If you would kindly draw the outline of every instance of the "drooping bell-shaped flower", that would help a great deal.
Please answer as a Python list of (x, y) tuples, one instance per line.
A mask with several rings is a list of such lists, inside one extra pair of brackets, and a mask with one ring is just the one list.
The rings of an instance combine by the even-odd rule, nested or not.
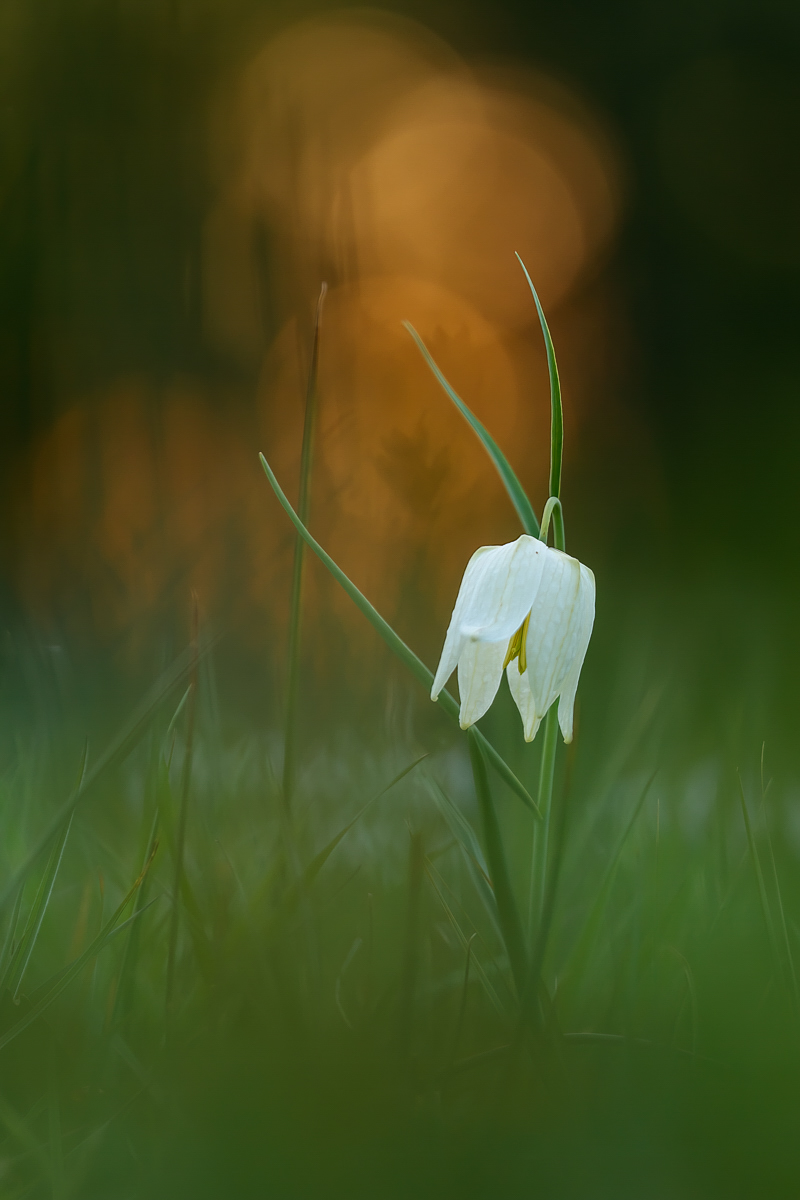
[(467, 728), (485, 714), (497, 693), (504, 669), (522, 719), (526, 741), (531, 741), (552, 703), (559, 697), (558, 719), (565, 742), (572, 741), (574, 699), (594, 620), (595, 584), (593, 573), (575, 559), (524, 533), (512, 544), (479, 548), (469, 561), (463, 577), (430, 696), (435, 701), (454, 669), (458, 668), (461, 728)]

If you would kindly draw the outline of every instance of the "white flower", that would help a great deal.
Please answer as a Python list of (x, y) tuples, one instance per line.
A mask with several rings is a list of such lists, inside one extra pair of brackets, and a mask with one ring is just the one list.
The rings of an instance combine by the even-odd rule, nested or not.
[(513, 697), (522, 717), (526, 741), (531, 741), (552, 703), (559, 697), (558, 719), (565, 742), (572, 741), (574, 701), (580, 674), (593, 627), (595, 603), (594, 573), (575, 559), (524, 533), (512, 544), (479, 548), (469, 561), (460, 588), (430, 695), (435, 701), (456, 666), (461, 699), (460, 726), (467, 729), (488, 710), (498, 690), (505, 668)]

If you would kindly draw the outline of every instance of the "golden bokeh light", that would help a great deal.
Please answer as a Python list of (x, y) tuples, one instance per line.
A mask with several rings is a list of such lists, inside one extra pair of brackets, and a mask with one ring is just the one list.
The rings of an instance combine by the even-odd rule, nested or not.
[[(463, 565), (476, 545), (515, 536), (517, 521), (487, 457), (428, 371), (401, 322), (411, 320), (454, 385), (508, 453), (539, 509), (546, 495), (549, 417), (547, 371), (531, 298), (513, 252), (522, 254), (559, 333), (566, 410), (572, 436), (602, 386), (608, 330), (584, 295), (612, 241), (620, 211), (620, 170), (604, 129), (564, 86), (534, 73), (467, 65), (421, 25), (384, 14), (352, 12), (302, 22), (264, 44), (218, 91), (209, 138), (215, 191), (203, 225), (203, 313), (208, 343), (255, 379), (250, 397), (239, 383), (234, 402), (219, 385), (197, 380), (159, 388), (145, 379), (111, 384), (100, 394), (73, 405), (40, 440), (18, 479), (17, 573), (26, 605), (43, 614), (84, 612), (95, 634), (111, 636), (197, 590), (207, 610), (221, 612), (245, 632), (249, 612), (284, 620), (293, 537), (257, 469), (257, 450), (265, 450), (291, 498), (296, 496), (312, 303), (324, 278), (330, 284), (322, 328), (312, 522), (321, 540), (376, 604), (398, 620), (444, 619)], [(345, 620), (348, 605), (311, 571), (307, 603), (332, 605)]]

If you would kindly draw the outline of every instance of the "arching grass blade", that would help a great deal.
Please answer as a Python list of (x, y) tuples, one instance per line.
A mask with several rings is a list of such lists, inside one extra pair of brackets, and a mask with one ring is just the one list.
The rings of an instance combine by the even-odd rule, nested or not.
[(532, 506), (517, 477), (501, 450), (486, 428), (475, 416), (449, 383), (430, 354), (420, 336), (409, 322), (405, 321), (404, 326), (413, 338), (428, 366), (438, 382), (476, 434), (489, 455), (519, 516), (525, 532), (535, 537), (539, 536), (539, 523)]
[(539, 318), (545, 343), (550, 381), (551, 403), (551, 457), (549, 487), (550, 497), (559, 497), (560, 492), (563, 452), (563, 412), (561, 396), (560, 380), (554, 348), (548, 325), (538, 295), (525, 265), (518, 252), (516, 256), (524, 272), (532, 294)]

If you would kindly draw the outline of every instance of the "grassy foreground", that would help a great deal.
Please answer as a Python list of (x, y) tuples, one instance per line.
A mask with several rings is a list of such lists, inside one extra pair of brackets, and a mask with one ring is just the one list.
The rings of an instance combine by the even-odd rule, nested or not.
[[(611, 596), (581, 683), (581, 722), (573, 756), (559, 762), (551, 837), (547, 941), (541, 940), (537, 894), (530, 898), (532, 817), (515, 796), (490, 776), (525, 932), (542, 957), (542, 984), (530, 1020), (522, 1022), (496, 921), (465, 740), (410, 682), (402, 721), (301, 728), (292, 812), (283, 805), (280, 783), (282, 741), (230, 721), (213, 679), (224, 641), (199, 662), (196, 697), (183, 698), (194, 663), (189, 650), (166, 679), (159, 701), (129, 719), (108, 755), (82, 752), (75, 715), (57, 701), (50, 671), (19, 645), (7, 647), (2, 744), (2, 1006), (0, 1010), (0, 1193), (4, 1197), (314, 1196), (651, 1197), (795, 1195), (800, 1155), (793, 1132), (800, 1100), (795, 962), (800, 946), (795, 776), (791, 774), (790, 655), (765, 674), (768, 647), (743, 644), (735, 594), (721, 614), (717, 594)], [(534, 793), (540, 747), (524, 747), (508, 695), (485, 722), (485, 731)], [(84, 778), (71, 823), (64, 804)], [(761, 729), (777, 730), (765, 750), (762, 788)], [(780, 619), (770, 610), (776, 646), (781, 642)]]

